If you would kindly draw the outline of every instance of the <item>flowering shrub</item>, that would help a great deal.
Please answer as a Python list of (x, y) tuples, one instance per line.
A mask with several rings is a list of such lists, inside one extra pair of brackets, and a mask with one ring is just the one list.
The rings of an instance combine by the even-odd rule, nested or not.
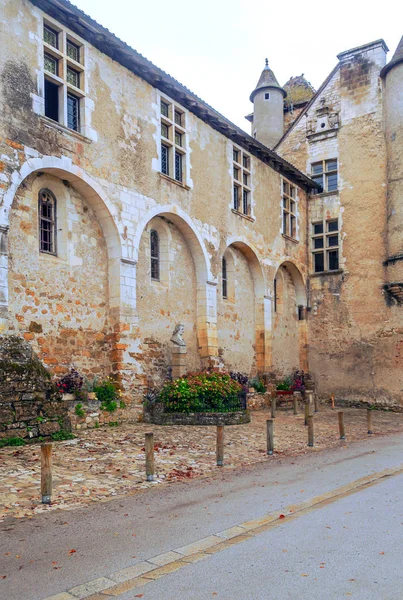
[(159, 394), (159, 401), (163, 403), (167, 412), (178, 412), (182, 413), (199, 412), (229, 412), (239, 410), (239, 395), (242, 390), (241, 384), (231, 378), (230, 374), (212, 371), (210, 372), (198, 372), (190, 373), (183, 377), (165, 385)]
[(248, 376), (239, 372), (237, 372), (231, 371), (229, 374), (231, 378), (239, 383), (244, 387), (248, 387), (249, 379), (248, 381)]
[(122, 392), (118, 387), (117, 382), (110, 377), (107, 377), (104, 381), (94, 386), (94, 391), (96, 394), (97, 398), (101, 403), (101, 409), (110, 412), (114, 412), (118, 406), (118, 401), (120, 407), (123, 408), (125, 403), (121, 400)]
[(63, 394), (72, 394), (76, 395), (81, 396), (82, 389), (83, 383), (83, 377), (79, 374), (77, 370), (71, 367), (69, 372), (63, 376), (60, 380), (55, 383), (59, 391)]

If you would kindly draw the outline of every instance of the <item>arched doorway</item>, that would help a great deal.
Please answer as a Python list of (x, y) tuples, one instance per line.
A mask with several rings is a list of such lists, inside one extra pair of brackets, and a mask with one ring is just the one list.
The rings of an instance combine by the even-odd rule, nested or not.
[(301, 273), (292, 262), (286, 261), (279, 266), (274, 281), (273, 323), (272, 334), (272, 362), (274, 372), (281, 376), (288, 376), (298, 369), (307, 370), (307, 339), (306, 316), (306, 292)]
[(227, 368), (249, 374), (264, 373), (267, 369), (268, 352), (266, 346), (267, 341), (265, 321), (265, 289), (263, 273), (256, 251), (243, 239), (235, 238), (228, 240), (228, 245), (223, 254), (221, 268), (221, 281), (218, 293), (217, 328), (220, 354)]

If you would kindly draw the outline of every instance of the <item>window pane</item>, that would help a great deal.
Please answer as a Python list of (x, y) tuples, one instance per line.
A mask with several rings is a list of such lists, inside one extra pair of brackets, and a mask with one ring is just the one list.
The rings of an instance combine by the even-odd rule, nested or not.
[(233, 192), (234, 205), (234, 209), (237, 210), (239, 209), (239, 187), (234, 185)]
[(329, 232), (338, 231), (338, 220), (333, 220), (335, 221), (328, 221), (327, 224), (327, 231)]
[(233, 159), (235, 162), (239, 162), (239, 156), (240, 152), (238, 150), (234, 149), (233, 150)]
[(284, 212), (283, 213), (283, 234), (288, 235), (288, 213)]
[(48, 44), (56, 48), (58, 48), (58, 35), (56, 31), (45, 25), (44, 28), (44, 41)]
[(316, 272), (320, 272), (324, 271), (324, 257), (323, 253), (315, 253), (314, 256), (314, 271)]
[(161, 124), (161, 135), (166, 138), (168, 139), (169, 137), (169, 128), (166, 124), (162, 123)]
[(182, 134), (175, 132), (175, 143), (180, 146), (182, 147)]
[(233, 169), (233, 176), (235, 180), (239, 180), (239, 175), (240, 169), (239, 169), (235, 167)]
[(329, 251), (328, 256), (329, 270), (335, 270), (339, 269), (339, 254), (338, 250), (332, 250), (334, 251)]
[(291, 237), (295, 239), (296, 237), (296, 221), (295, 217), (291, 215), (290, 218), (290, 233)]
[(317, 223), (313, 225), (314, 232), (315, 236), (317, 234), (322, 234), (324, 230), (323, 229), (323, 223)]
[(283, 193), (289, 195), (289, 184), (287, 182), (283, 182)]
[(313, 242), (314, 244), (314, 249), (320, 249), (324, 247), (323, 237), (319, 237), (321, 238), (314, 238)]
[(249, 192), (245, 190), (243, 190), (243, 213), (247, 215), (249, 214)]
[(244, 155), (243, 158), (243, 167), (249, 170), (249, 165), (250, 161), (249, 157)]
[(182, 182), (183, 173), (182, 172), (182, 154), (175, 152), (175, 179), (178, 181)]
[(153, 229), (150, 234), (151, 266), (151, 279), (159, 280), (160, 276), (159, 269), (159, 238), (158, 233)]
[(80, 60), (80, 54), (79, 50), (80, 50), (79, 46), (78, 46), (67, 40), (66, 51), (67, 49), (67, 56), (73, 60), (77, 62), (81, 61)]
[(244, 173), (243, 176), (243, 184), (247, 186), (248, 186), (248, 182), (249, 178), (248, 174)]
[(68, 67), (67, 70), (67, 76), (66, 78), (68, 83), (78, 88), (80, 84), (79, 82), (80, 78), (80, 73)]
[(317, 175), (323, 173), (323, 163), (321, 162), (319, 163), (312, 164), (312, 173), (313, 175)]
[(79, 129), (79, 99), (71, 94), (67, 94), (67, 126), (71, 129), (78, 131)]
[(330, 175), (327, 175), (327, 191), (332, 191), (337, 190), (337, 173), (334, 173)]
[(288, 198), (284, 197), (283, 200), (283, 208), (287, 209), (288, 211), (288, 202), (289, 202)]
[(337, 159), (334, 159), (326, 161), (326, 171), (332, 171), (337, 170)]
[(161, 102), (161, 113), (163, 116), (168, 117), (169, 115), (169, 105), (166, 103), (162, 101)]
[(317, 185), (320, 191), (324, 190), (323, 189), (323, 176), (316, 176), (311, 178), (313, 179), (313, 180)]
[(337, 246), (338, 244), (338, 235), (331, 235), (333, 236), (328, 236), (327, 240), (328, 242), (328, 247)]
[(227, 271), (226, 260), (224, 257), (222, 260), (222, 292), (223, 298), (227, 298)]
[(175, 123), (180, 126), (182, 125), (182, 114), (175, 110), (174, 117)]
[(161, 145), (161, 172), (166, 175), (169, 175), (169, 148), (163, 145)]
[(290, 196), (293, 198), (295, 198), (295, 187), (292, 185), (290, 185)]
[(58, 122), (59, 116), (59, 87), (55, 84), (45, 79), (45, 116)]
[(58, 61), (53, 57), (45, 53), (44, 56), (44, 68), (49, 72), (55, 75), (58, 75)]
[(52, 193), (47, 190), (41, 190), (39, 194), (39, 220), (40, 240), (39, 247), (40, 251), (53, 254), (56, 252), (56, 201)]
[(294, 201), (290, 201), (290, 211), (293, 213), (295, 213), (295, 203)]

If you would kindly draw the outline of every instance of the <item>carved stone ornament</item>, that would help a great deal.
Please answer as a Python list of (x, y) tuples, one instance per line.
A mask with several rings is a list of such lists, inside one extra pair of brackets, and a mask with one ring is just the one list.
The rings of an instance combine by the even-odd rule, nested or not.
[(186, 343), (182, 337), (184, 332), (184, 326), (181, 324), (177, 324), (174, 330), (172, 335), (171, 340), (175, 345), (182, 346), (186, 346)]

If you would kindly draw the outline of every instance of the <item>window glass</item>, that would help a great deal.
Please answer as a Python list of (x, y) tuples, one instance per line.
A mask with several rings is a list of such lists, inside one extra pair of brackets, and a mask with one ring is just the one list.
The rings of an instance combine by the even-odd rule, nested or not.
[(222, 294), (223, 298), (227, 299), (227, 267), (226, 260), (223, 256), (222, 263)]
[(328, 247), (337, 246), (338, 244), (338, 235), (331, 235), (333, 236), (328, 236)]
[(314, 234), (322, 234), (324, 230), (323, 229), (323, 223), (317, 223), (315, 224), (314, 225)]
[(168, 117), (169, 115), (169, 105), (166, 103), (162, 101), (161, 102), (161, 113), (163, 116)]
[(161, 172), (166, 175), (169, 175), (169, 148), (166, 146), (162, 145), (161, 148)]
[(175, 152), (175, 179), (178, 181), (182, 182), (182, 154)]
[(45, 116), (56, 121), (60, 120), (59, 119), (59, 86), (45, 79)]
[(66, 79), (68, 83), (78, 88), (79, 88), (80, 84), (80, 73), (71, 68), (67, 67), (67, 72)]
[(324, 254), (322, 253), (315, 253), (314, 256), (314, 271), (316, 272), (320, 272), (324, 271)]
[(338, 270), (339, 268), (339, 263), (338, 254), (339, 254), (338, 250), (333, 250), (328, 253), (329, 257), (329, 270)]
[(44, 56), (44, 68), (49, 72), (55, 75), (58, 75), (58, 62), (55, 58), (50, 55), (45, 53)]
[(39, 192), (38, 200), (39, 228), (40, 235), (39, 246), (40, 251), (45, 253), (56, 254), (56, 198), (49, 190), (44, 189)]
[(320, 238), (314, 238), (314, 249), (320, 249), (324, 247), (323, 237), (318, 237)]
[(68, 57), (77, 62), (80, 62), (80, 47), (75, 44), (68, 40), (67, 39), (66, 46), (66, 52)]
[(151, 278), (155, 280), (160, 280), (160, 274), (159, 255), (160, 251), (159, 246), (159, 236), (157, 231), (153, 230), (150, 233), (150, 244), (151, 266)]
[(161, 123), (161, 135), (164, 137), (168, 139), (169, 137), (169, 128), (165, 123)]
[[(338, 231), (338, 220), (334, 220), (332, 221), (328, 221), (327, 224), (327, 231), (330, 232)], [(323, 230), (323, 224), (322, 226), (322, 232)]]
[(327, 160), (326, 163), (326, 171), (330, 171), (337, 170), (337, 159), (333, 159), (331, 160)]
[(176, 110), (175, 111), (174, 115), (175, 117), (175, 123), (180, 126), (182, 125), (182, 113), (181, 113)]
[(337, 190), (337, 173), (333, 174), (331, 174), (327, 176), (327, 191), (333, 191)]
[(67, 126), (73, 130), (78, 131), (80, 126), (79, 121), (80, 117), (79, 110), (79, 99), (71, 94), (67, 94)]
[(312, 164), (312, 173), (313, 175), (317, 175), (323, 173), (323, 165), (320, 161), (320, 163)]
[(44, 41), (51, 46), (57, 49), (58, 47), (58, 33), (47, 25), (44, 25)]

